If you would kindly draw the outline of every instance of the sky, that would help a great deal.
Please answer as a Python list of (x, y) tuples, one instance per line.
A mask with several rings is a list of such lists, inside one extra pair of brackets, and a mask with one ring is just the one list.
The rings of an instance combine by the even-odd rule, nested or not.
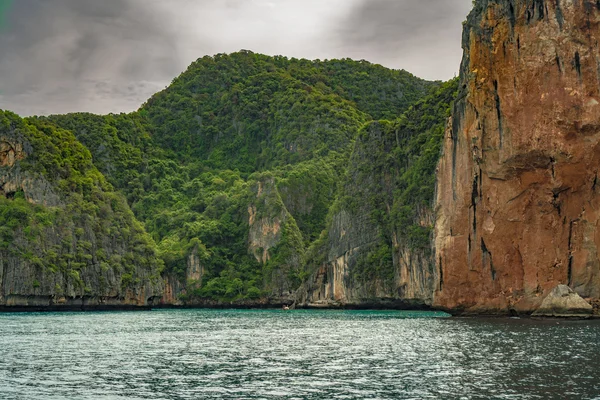
[(350, 58), (378, 63), (390, 68), (403, 69), (427, 80), (448, 80), (457, 74), (461, 56), (461, 24), (470, 10), (472, 0), (0, 0), (0, 108), (13, 111), (23, 116), (85, 111), (102, 114), (134, 111), (154, 93), (163, 89), (193, 61), (206, 55), (234, 52), (243, 49), (265, 54), (314, 59)]

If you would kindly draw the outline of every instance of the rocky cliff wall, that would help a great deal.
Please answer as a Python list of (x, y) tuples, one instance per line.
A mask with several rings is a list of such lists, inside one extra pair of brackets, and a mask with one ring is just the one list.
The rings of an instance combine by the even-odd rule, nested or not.
[[(309, 251), (308, 267), (312, 274), (297, 294), (297, 305), (312, 307), (424, 307), (431, 303), (434, 262), (429, 249), (411, 247), (405, 236), (405, 227), (397, 224), (398, 193), (402, 186), (399, 181), (403, 171), (399, 164), (408, 165), (408, 160), (401, 160), (393, 155), (398, 146), (397, 127), (386, 121), (371, 123), (362, 130), (357, 139), (339, 199), (333, 207), (332, 215), (325, 234)], [(415, 222), (427, 228), (433, 224), (432, 212), (424, 211), (421, 220)]]
[(461, 89), (455, 106), (452, 124), (444, 140), (444, 154), (439, 166), (436, 206), (436, 275), (434, 305), (455, 312), (505, 314), (513, 312), (530, 313), (538, 307), (546, 295), (559, 284), (567, 284), (584, 298), (597, 299), (600, 295), (599, 225), (600, 221), (600, 56), (598, 45), (600, 34), (600, 8), (595, 0), (478, 0), (465, 25), (463, 37), (464, 55), (460, 71)]
[(264, 177), (251, 186), (252, 200), (248, 208), (248, 222), (249, 230), (248, 241), (249, 251), (263, 267), (263, 286), (269, 297), (277, 303), (289, 299), (299, 284), (299, 276), (304, 250), (304, 245), (301, 234), (293, 217), (286, 208), (273, 177)]
[(135, 220), (124, 199), (110, 188), (92, 165), (88, 152), (76, 142), (70, 133), (29, 125), (13, 114), (0, 112), (0, 279), (0, 309), (95, 309), (151, 306), (162, 292), (159, 270), (160, 264), (147, 235)]

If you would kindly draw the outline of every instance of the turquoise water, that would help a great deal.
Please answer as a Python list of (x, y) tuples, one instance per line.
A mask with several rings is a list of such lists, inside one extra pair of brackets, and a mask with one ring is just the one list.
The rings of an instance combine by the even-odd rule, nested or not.
[(303, 311), (161, 310), (145, 312), (0, 314), (0, 399), (367, 399), (477, 399), (494, 398), (517, 399), (544, 399), (551, 398), (600, 399), (600, 321), (542, 321), (503, 319), (496, 320), (431, 318), (438, 315), (420, 312), (374, 311)]

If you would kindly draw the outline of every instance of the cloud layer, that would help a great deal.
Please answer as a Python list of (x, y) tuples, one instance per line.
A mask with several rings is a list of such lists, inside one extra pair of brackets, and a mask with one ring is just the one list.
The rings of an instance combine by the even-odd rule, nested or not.
[(333, 33), (338, 53), (343, 53), (352, 58), (374, 60), (385, 65), (405, 69), (425, 79), (449, 79), (457, 72), (462, 54), (460, 47), (462, 31), (462, 23), (472, 6), (470, 0), (365, 0), (352, 9), (346, 20)]
[(0, 108), (13, 110), (23, 115), (87, 111), (102, 113), (134, 110), (153, 93), (163, 88), (192, 61), (207, 54), (224, 53), (247, 49), (262, 53), (321, 59), (347, 57), (365, 59), (395, 68), (404, 68), (419, 76), (431, 79), (448, 79), (457, 71), (460, 57), (460, 24), (469, 9), (471, 0), (152, 0), (17, 0), (6, 15), (6, 25), (0, 33)]

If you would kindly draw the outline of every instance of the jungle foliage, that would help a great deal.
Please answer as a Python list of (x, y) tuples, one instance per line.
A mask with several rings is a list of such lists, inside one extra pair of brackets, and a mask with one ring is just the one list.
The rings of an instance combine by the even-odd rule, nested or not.
[[(432, 200), (435, 164), (439, 156), (443, 128), (456, 83), (426, 82), (405, 71), (392, 70), (366, 62), (349, 60), (313, 61), (266, 56), (243, 51), (198, 59), (167, 88), (149, 99), (136, 113), (101, 116), (83, 113), (24, 119), (36, 156), (27, 162), (30, 167), (56, 181), (78, 207), (89, 207), (94, 218), (134, 218), (126, 223), (136, 227), (133, 238), (147, 246), (146, 256), (156, 253), (165, 267), (164, 273), (185, 281), (189, 254), (196, 251), (204, 269), (203, 283), (189, 288), (188, 295), (222, 301), (253, 299), (269, 296), (270, 284), (278, 269), (285, 269), (284, 279), (293, 286), (305, 279), (307, 271), (297, 267), (282, 268), (292, 262), (302, 266), (305, 250), (321, 240), (334, 208), (342, 206), (342, 186), (351, 184), (346, 177), (355, 143), (372, 121), (386, 118), (395, 122), (385, 124), (385, 135), (394, 135), (396, 145), (380, 155), (381, 168), (401, 168), (393, 192), (394, 206), (384, 222), (406, 227), (407, 241), (423, 247), (429, 228), (414, 225), (416, 212)], [(250, 209), (262, 206), (253, 188), (267, 176), (272, 180), (280, 207), (267, 207), (261, 215), (265, 221), (282, 221), (279, 244), (267, 250), (269, 261), (259, 260), (249, 249)], [(16, 201), (13, 207), (26, 209), (30, 220), (41, 225), (53, 211)], [(377, 201), (378, 192), (373, 192), (349, 202)], [(101, 206), (107, 202), (114, 206), (108, 212)], [(122, 204), (113, 187), (127, 200)]]
[[(10, 135), (15, 142), (24, 143), (25, 159), (17, 165), (18, 179), (30, 181), (27, 195), (22, 189), (0, 196), (0, 250), (28, 261), (42, 272), (48, 274), (61, 274), (66, 277), (65, 281), (78, 288), (83, 296), (87, 289), (79, 274), (81, 270), (92, 265), (97, 265), (102, 272), (112, 269), (112, 276), (118, 277), (124, 287), (138, 278), (136, 266), (142, 265), (158, 280), (162, 267), (162, 262), (157, 256), (155, 243), (132, 213), (124, 197), (116, 191), (94, 165), (90, 151), (77, 140), (73, 133), (41, 120), (31, 119), (24, 120), (9, 112), (0, 111), (0, 135)], [(58, 199), (56, 204), (44, 205), (39, 203), (50, 197)]]

